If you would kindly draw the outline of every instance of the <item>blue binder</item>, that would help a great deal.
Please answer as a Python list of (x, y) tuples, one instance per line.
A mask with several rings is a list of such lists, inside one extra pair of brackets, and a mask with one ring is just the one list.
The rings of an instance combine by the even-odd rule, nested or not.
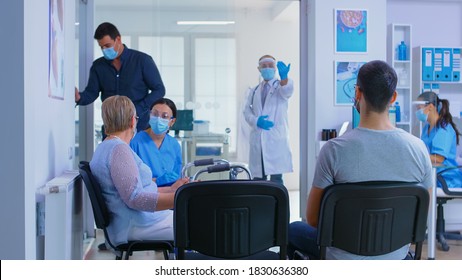
[(443, 48), (442, 51), (442, 57), (443, 59), (442, 64), (442, 68), (441, 81), (451, 81), (452, 79), (452, 70), (453, 66), (452, 55), (452, 48)]
[(452, 60), (452, 81), (459, 82), (460, 80), (461, 61), (461, 49), (459, 48), (455, 48), (453, 49)]
[(433, 63), (434, 59), (434, 52), (433, 48), (422, 48), (422, 80), (425, 81), (433, 81), (434, 79), (433, 73), (434, 71)]
[(435, 48), (434, 51), (433, 63), (434, 67), (434, 80), (438, 81), (442, 81), (443, 69), (443, 49), (441, 48)]

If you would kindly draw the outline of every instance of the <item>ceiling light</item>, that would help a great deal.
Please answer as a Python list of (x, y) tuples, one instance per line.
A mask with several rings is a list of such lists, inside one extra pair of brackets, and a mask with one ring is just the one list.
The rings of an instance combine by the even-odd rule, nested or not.
[(233, 21), (177, 21), (177, 24), (180, 25), (224, 25), (235, 24), (235, 22)]

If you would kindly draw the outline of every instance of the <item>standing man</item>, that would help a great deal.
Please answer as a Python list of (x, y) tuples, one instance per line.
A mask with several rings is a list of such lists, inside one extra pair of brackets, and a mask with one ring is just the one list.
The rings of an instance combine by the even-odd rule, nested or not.
[(259, 60), (259, 66), (256, 68), (260, 71), (263, 81), (252, 90), (248, 97), (244, 111), (244, 117), (251, 128), (250, 137), (250, 143), (249, 164), (250, 170), (255, 180), (266, 180), (268, 175), (270, 175), (270, 180), (283, 185), (282, 173), (293, 172), (291, 151), (289, 146), (288, 131), (288, 101), (293, 93), (293, 81), (287, 77), (290, 69), (290, 64), (286, 66), (283, 62), (279, 61), (277, 64), (280, 80), (275, 79), (276, 65), (276, 59), (270, 55), (264, 55)]
[(133, 50), (128, 48), (122, 43), (121, 36), (116, 26), (108, 22), (104, 22), (98, 26), (95, 32), (94, 37), (97, 41), (103, 53), (103, 57), (96, 59), (91, 68), (87, 86), (84, 91), (80, 92), (76, 87), (75, 92), (75, 101), (77, 105), (89, 105), (97, 99), (101, 91), (101, 97), (102, 101), (111, 96), (116, 95), (121, 95), (129, 97), (134, 103), (139, 120), (137, 126), (138, 131), (144, 130), (149, 127), (150, 107), (155, 101), (161, 98), (165, 95), (165, 89), (157, 67), (152, 57), (139, 51)]

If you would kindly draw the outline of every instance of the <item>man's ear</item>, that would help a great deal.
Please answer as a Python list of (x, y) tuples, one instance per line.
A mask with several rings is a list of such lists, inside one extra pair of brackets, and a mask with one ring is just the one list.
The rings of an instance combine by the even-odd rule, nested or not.
[(390, 104), (394, 104), (397, 98), (398, 93), (396, 92), (398, 91), (394, 91), (394, 92), (390, 101)]
[(360, 100), (360, 99), (362, 96), (362, 94), (358, 86), (357, 88), (356, 86), (355, 91), (355, 98), (356, 100)]

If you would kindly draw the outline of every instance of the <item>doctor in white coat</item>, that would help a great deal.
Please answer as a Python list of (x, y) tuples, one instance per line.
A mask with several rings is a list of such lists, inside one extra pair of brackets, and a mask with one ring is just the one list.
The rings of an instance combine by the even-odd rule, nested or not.
[(276, 59), (270, 55), (265, 55), (259, 59), (258, 71), (259, 69), (263, 80), (260, 84), (253, 88), (248, 96), (244, 111), (244, 115), (246, 122), (251, 126), (250, 139), (249, 168), (255, 180), (267, 180), (267, 176), (270, 175), (270, 180), (278, 183), (283, 184), (282, 173), (293, 172), (292, 157), (289, 145), (288, 120), (288, 101), (293, 93), (293, 81), (287, 77), (290, 68), (290, 64), (286, 65), (280, 61), (277, 64), (280, 80), (275, 78), (276, 66)]

